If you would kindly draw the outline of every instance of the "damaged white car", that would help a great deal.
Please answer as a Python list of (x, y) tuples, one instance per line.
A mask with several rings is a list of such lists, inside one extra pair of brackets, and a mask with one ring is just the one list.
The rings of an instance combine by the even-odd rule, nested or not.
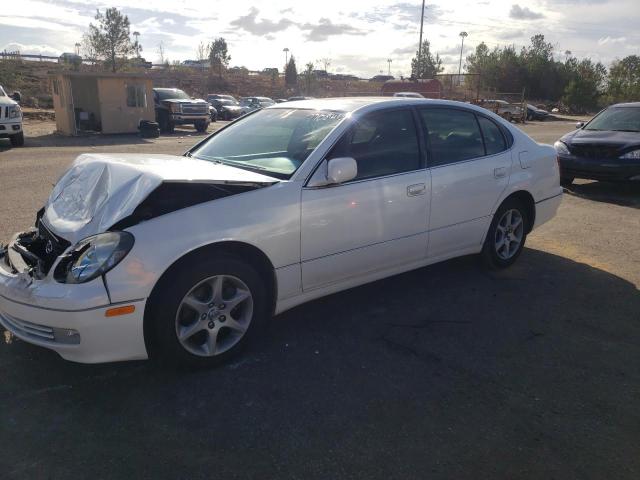
[(88, 363), (161, 357), (173, 363), (205, 365), (225, 360), (256, 336), (269, 317), (312, 299), (460, 255), (481, 254), (491, 268), (505, 268), (521, 254), (528, 232), (553, 217), (562, 198), (555, 149), (537, 143), (499, 117), (478, 107), (454, 102), (393, 98), (294, 101), (257, 111), (214, 133), (182, 156), (82, 154), (58, 182), (44, 208), (38, 213), (34, 230), (18, 234), (0, 252), (0, 324), (25, 341), (55, 350), (66, 359)]

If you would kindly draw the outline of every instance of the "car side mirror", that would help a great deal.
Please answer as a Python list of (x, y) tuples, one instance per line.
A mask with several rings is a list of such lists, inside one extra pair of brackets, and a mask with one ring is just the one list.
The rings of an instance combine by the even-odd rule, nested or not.
[(585, 124), (585, 122), (577, 122), (575, 126), (576, 126), (576, 129), (581, 129)]
[(357, 176), (357, 164), (355, 159), (351, 157), (337, 157), (329, 160), (327, 166), (327, 181), (331, 184), (339, 184), (344, 183), (353, 179)]

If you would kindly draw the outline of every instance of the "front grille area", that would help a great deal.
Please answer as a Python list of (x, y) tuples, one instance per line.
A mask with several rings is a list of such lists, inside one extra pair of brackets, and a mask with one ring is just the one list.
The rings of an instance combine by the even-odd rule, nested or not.
[(619, 158), (619, 149), (617, 146), (588, 144), (580, 145), (572, 144), (568, 146), (571, 153), (576, 156), (585, 158), (596, 159)]
[(38, 256), (43, 260), (46, 272), (47, 273), (57, 258), (59, 256), (70, 246), (70, 242), (55, 235), (48, 230), (43, 224), (42, 220), (38, 220), (37, 225), (38, 236), (42, 241), (44, 248)]
[(182, 104), (182, 113), (187, 114), (208, 114), (208, 104), (202, 104)]
[(18, 319), (0, 311), (0, 322), (11, 332), (19, 336), (36, 341), (51, 343), (73, 345), (80, 343), (80, 336), (77, 331), (70, 329), (66, 329), (44, 326)]

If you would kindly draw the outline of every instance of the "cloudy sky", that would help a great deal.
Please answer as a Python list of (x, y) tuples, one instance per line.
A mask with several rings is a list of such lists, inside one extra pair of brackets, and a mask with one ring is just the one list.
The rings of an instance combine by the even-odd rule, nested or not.
[[(417, 45), (421, 0), (400, 1), (388, 0), (326, 0), (313, 2), (288, 0), (251, 1), (245, 0), (153, 0), (148, 2), (76, 0), (43, 1), (39, 0), (4, 1), (0, 13), (0, 50), (56, 55), (73, 50), (93, 19), (96, 8), (117, 7), (129, 17), (133, 31), (139, 31), (145, 59), (158, 61), (158, 44), (163, 42), (166, 56), (171, 60), (193, 59), (198, 44), (222, 35), (227, 41), (232, 59), (231, 64), (256, 70), (268, 67), (281, 67), (284, 63), (283, 48), (287, 47), (295, 56), (299, 65), (324, 58), (331, 58), (330, 71), (369, 76), (387, 71), (390, 57), (392, 75), (407, 74)], [(555, 45), (561, 59), (567, 49), (580, 57), (588, 56), (607, 63), (630, 54), (640, 54), (640, 0), (531, 0), (507, 1), (427, 0), (424, 31), (434, 50), (442, 56), (447, 72), (456, 71), (460, 47), (459, 33), (464, 30), (470, 34), (465, 41), (465, 56), (482, 40), (491, 47), (505, 44), (526, 45), (533, 34), (542, 33)]]

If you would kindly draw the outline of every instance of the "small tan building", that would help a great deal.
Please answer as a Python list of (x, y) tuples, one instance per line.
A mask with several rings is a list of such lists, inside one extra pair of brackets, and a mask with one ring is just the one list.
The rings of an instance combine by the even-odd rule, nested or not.
[(155, 117), (152, 86), (152, 80), (144, 74), (124, 73), (63, 72), (50, 75), (57, 129), (60, 134), (77, 135), (84, 132), (121, 133), (136, 133), (141, 120), (155, 121)]

